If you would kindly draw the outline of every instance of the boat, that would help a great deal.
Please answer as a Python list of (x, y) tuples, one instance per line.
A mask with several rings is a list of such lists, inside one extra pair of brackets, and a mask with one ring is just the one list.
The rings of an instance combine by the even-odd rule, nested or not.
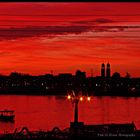
[(14, 110), (0, 110), (0, 121), (7, 122), (14, 122), (15, 115), (14, 114)]

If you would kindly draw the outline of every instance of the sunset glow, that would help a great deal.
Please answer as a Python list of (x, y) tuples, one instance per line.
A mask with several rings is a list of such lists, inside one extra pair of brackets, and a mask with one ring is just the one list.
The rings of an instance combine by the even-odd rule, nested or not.
[(117, 71), (124, 77), (127, 71), (133, 77), (140, 77), (140, 3), (119, 3), (111, 2), (101, 3), (93, 2), (94, 3), (82, 2), (73, 3), (65, 2), (56, 3), (46, 2), (19, 2), (21, 3), (15, 2), (4, 2), (0, 4), (0, 73), (6, 75), (14, 71), (36, 75), (50, 73), (52, 70), (54, 75), (60, 73), (70, 73), (74, 74), (77, 69), (87, 72), (87, 76), (91, 76), (91, 69), (94, 76), (100, 75), (100, 67), (101, 63), (111, 63), (111, 75)]

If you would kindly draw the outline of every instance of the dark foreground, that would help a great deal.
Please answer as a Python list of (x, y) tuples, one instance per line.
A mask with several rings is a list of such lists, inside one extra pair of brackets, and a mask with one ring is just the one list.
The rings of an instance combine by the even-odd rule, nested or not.
[(140, 137), (140, 130), (137, 130), (133, 122), (128, 124), (110, 124), (92, 125), (84, 125), (84, 123), (83, 122), (79, 122), (75, 123), (71, 122), (70, 127), (63, 130), (61, 130), (57, 127), (55, 127), (50, 131), (44, 131), (40, 130), (36, 131), (29, 131), (27, 127), (24, 127), (20, 130), (14, 129), (16, 130), (12, 133), (1, 134), (0, 137), (0, 139), (5, 140), (15, 140), (19, 139), (21, 140), (27, 139), (31, 140), (29, 139), (52, 140), (63, 140), (82, 139), (86, 139), (105, 138), (133, 138)]

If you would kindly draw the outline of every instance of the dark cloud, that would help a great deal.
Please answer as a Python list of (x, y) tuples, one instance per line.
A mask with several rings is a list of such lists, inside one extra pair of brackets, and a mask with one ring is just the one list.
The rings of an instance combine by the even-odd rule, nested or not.
[[(81, 25), (79, 26), (75, 24), (74, 24), (67, 26), (62, 25), (60, 26), (30, 26), (19, 28), (0, 28), (0, 40), (12, 40), (20, 38), (33, 37), (38, 37), (42, 36), (51, 37), (55, 37), (57, 35), (61, 35), (76, 34), (74, 35), (83, 34), (81, 33), (91, 31), (96, 32), (115, 32), (122, 31), (132, 28), (130, 29), (136, 28), (140, 28), (140, 26), (118, 26), (114, 25), (110, 26), (106, 25), (106, 26), (101, 25), (103, 26), (96, 24), (98, 25), (92, 25), (91, 23), (87, 22), (88, 23), (85, 27), (85, 25)], [(98, 22), (111, 22), (111, 21), (103, 19), (99, 19), (95, 21)]]
[(81, 34), (82, 32), (86, 32), (91, 30), (93, 28), (90, 26), (45, 26), (37, 27), (39, 26), (35, 26), (31, 27), (15, 28), (4, 28), (6, 29), (2, 28), (0, 30), (0, 40), (8, 40), (20, 38), (31, 37), (35, 37), (44, 35), (49, 36), (62, 35), (73, 34), (71, 33), (76, 34)]
[(109, 23), (116, 22), (110, 19), (102, 18), (96, 18), (98, 19), (89, 20), (85, 20), (75, 21), (71, 23), (85, 25), (90, 24), (94, 24), (92, 25), (96, 24), (95, 25), (97, 24), (104, 23)]
[(129, 26), (124, 25), (126, 26), (118, 25), (113, 25), (109, 26), (93, 26), (93, 30), (95, 30), (97, 32), (105, 32), (103, 31), (110, 32), (115, 32), (126, 31), (128, 29), (139, 29), (140, 27), (140, 26), (134, 26), (130, 25), (132, 26), (127, 25)]
[(112, 20), (103, 18), (99, 18), (95, 20), (95, 22), (100, 23), (110, 23), (115, 21)]

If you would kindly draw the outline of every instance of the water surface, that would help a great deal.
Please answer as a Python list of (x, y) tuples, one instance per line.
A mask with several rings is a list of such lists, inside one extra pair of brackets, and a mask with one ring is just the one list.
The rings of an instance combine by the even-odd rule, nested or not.
[[(50, 130), (55, 126), (57, 126), (63, 129), (70, 126), (69, 125), (70, 121), (73, 121), (73, 106), (71, 102), (66, 99), (68, 98), (61, 96), (62, 97), (54, 96), (31, 96), (19, 95), (21, 96), (15, 95), (0, 95), (0, 110), (6, 109), (10, 109), (15, 110), (15, 123), (13, 124), (0, 122), (0, 132), (9, 131), (14, 131), (16, 127), (17, 128), (19, 129), (23, 127), (23, 126), (27, 126), (30, 130), (35, 130), (39, 129)], [(89, 102), (85, 100), (83, 102), (79, 102), (79, 121), (83, 121), (86, 124), (96, 124), (117, 123), (130, 123), (133, 121), (138, 129), (140, 129), (140, 98), (130, 97), (126, 98), (122, 97), (111, 97), (107, 96), (109, 97), (92, 97), (92, 100)]]

